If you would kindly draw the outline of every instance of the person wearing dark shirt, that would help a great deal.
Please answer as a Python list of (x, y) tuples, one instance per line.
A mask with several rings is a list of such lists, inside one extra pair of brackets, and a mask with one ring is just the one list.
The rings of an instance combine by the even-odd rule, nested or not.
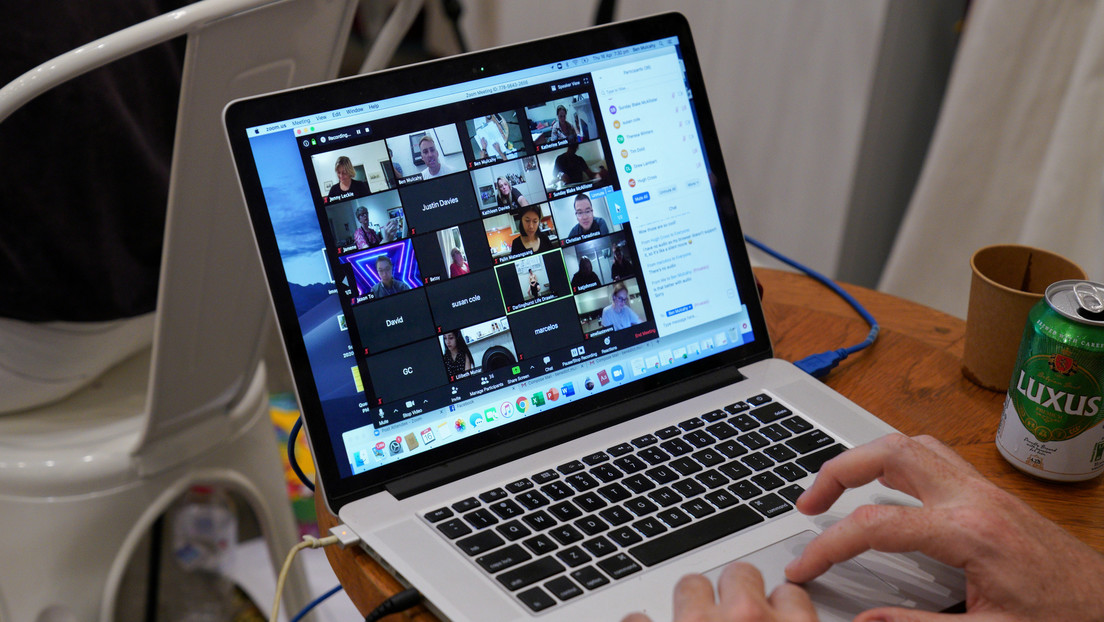
[(509, 181), (503, 177), (498, 177), (496, 181), (497, 195), (497, 201), (499, 206), (508, 206), (514, 209), (530, 205), (528, 201), (517, 189), (512, 187)]
[(627, 257), (623, 251), (621, 246), (614, 247), (614, 261), (611, 267), (611, 277), (615, 280), (621, 280), (635, 275), (634, 267), (632, 263)]
[(343, 199), (363, 197), (371, 193), (367, 182), (354, 179), (356, 172), (350, 159), (346, 156), (341, 156), (336, 160), (335, 171), (339, 182), (330, 187), (328, 194), (328, 199)]
[(512, 241), (511, 254), (521, 253), (531, 249), (535, 253), (543, 252), (554, 248), (548, 236), (540, 230), (541, 216), (541, 209), (536, 206), (530, 205), (522, 208), (520, 215), (521, 233)]
[(386, 255), (382, 255), (376, 259), (376, 268), (381, 280), (370, 291), (372, 297), (377, 299), (409, 290), (410, 288), (406, 283), (393, 279), (393, 265), (390, 259)]
[(601, 178), (604, 174), (604, 169), (594, 172), (582, 157), (577, 155), (578, 143), (571, 142), (564, 153), (555, 158), (553, 172), (553, 177), (566, 186), (586, 182), (596, 178)]
[(598, 276), (593, 270), (591, 261), (588, 257), (584, 256), (579, 258), (579, 269), (572, 278), (570, 284), (574, 291), (579, 291), (590, 286), (596, 286), (601, 284)]
[(454, 377), (472, 369), (474, 365), (473, 357), (459, 329), (446, 332), (443, 336), (444, 349), (443, 358), (447, 373), (450, 377)]
[(569, 238), (597, 232), (603, 235), (607, 235), (609, 231), (607, 226), (603, 219), (595, 217), (591, 200), (585, 193), (580, 193), (575, 196), (574, 203), (574, 211), (577, 223), (570, 231), (568, 237)]

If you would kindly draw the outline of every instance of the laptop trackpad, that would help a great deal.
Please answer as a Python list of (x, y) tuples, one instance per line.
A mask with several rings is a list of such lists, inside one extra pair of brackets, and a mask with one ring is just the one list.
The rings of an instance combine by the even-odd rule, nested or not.
[[(808, 592), (818, 612), (821, 622), (852, 620), (857, 614), (872, 608), (887, 606), (904, 607), (917, 607), (939, 611), (961, 600), (953, 588), (949, 590), (931, 582), (936, 578), (927, 572), (920, 572), (919, 576), (905, 577), (894, 569), (887, 575), (879, 575), (855, 559), (831, 567), (828, 572), (802, 587)], [(739, 559), (754, 566), (763, 574), (767, 594), (786, 581), (783, 570), (816, 535), (813, 531), (805, 531)], [(725, 566), (720, 566), (703, 574), (716, 582)], [(901, 579), (917, 579), (920, 585), (913, 584), (901, 589)], [(886, 565), (875, 559), (875, 569)], [(916, 566), (904, 560), (903, 566)]]

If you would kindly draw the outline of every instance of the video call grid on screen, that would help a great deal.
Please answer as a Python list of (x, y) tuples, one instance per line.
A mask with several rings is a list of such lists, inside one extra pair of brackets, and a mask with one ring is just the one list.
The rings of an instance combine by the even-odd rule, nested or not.
[[(514, 334), (495, 351), (498, 361), (519, 361), (582, 340), (583, 310), (569, 298), (577, 293), (569, 284), (579, 271), (578, 255), (568, 245), (599, 240), (626, 227), (613, 221), (602, 195), (620, 190), (610, 168), (608, 142), (590, 105), (594, 98), (589, 80), (578, 80), (576, 89), (550, 97), (545, 84), (494, 96), (332, 131), (324, 150), (316, 143), (300, 143), (305, 167), (318, 193), (316, 203), (327, 239), (326, 255), (334, 272), (346, 278), (342, 307), (353, 320), (349, 329), (369, 404), (384, 405), (478, 372), (487, 366), (471, 359), (465, 374), (450, 374), (442, 335), (510, 314), (541, 336)], [(555, 260), (543, 260), (534, 273), (505, 265), (532, 260), (551, 249), (505, 250), (522, 234), (521, 213), (536, 208), (542, 217), (538, 235), (555, 249)], [(389, 372), (391, 359), (414, 359), (422, 372), (396, 380)], [(590, 262), (593, 274), (600, 274), (600, 259)], [(548, 331), (561, 324), (573, 330)], [(390, 283), (382, 274), (390, 266)], [(564, 258), (570, 256), (571, 274)]]

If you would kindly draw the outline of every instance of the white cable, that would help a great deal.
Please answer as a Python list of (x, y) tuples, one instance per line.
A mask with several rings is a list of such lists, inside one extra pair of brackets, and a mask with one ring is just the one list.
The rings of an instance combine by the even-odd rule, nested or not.
[(289, 552), (282, 567), (277, 580), (274, 602), (269, 620), (271, 622), (277, 622), (280, 603), (284, 584), (292, 563), (298, 552), (306, 548), (318, 548), (343, 542), (338, 536), (329, 536), (321, 539), (308, 535), (303, 535), (303, 541), (295, 545)]

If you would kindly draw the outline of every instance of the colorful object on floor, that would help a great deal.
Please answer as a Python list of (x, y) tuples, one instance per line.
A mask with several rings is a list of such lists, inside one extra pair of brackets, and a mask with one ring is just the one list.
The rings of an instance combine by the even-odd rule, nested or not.
[[(293, 393), (275, 393), (270, 395), (270, 413), (276, 432), (276, 437), (283, 466), (288, 493), (301, 535), (311, 535), (318, 536), (317, 520), (314, 505), (313, 492), (304, 486), (292, 468), (285, 450), (291, 429), (301, 415)], [(296, 459), (301, 470), (312, 480), (315, 475), (315, 469), (304, 434), (300, 434), (296, 440)]]

